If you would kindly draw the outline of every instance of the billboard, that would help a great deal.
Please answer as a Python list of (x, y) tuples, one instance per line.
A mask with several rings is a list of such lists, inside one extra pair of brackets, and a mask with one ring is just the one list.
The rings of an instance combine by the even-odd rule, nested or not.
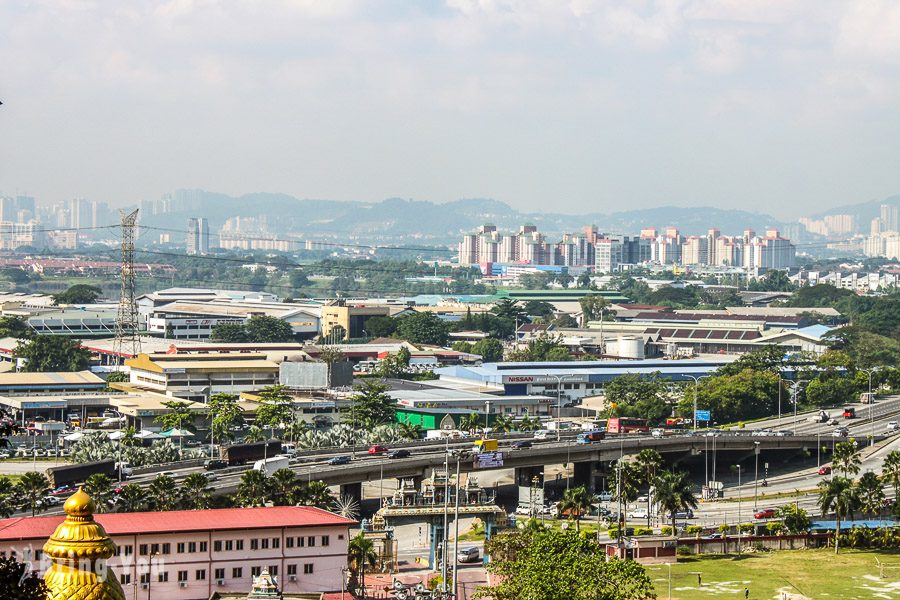
[(483, 468), (495, 468), (503, 466), (503, 452), (484, 452), (476, 454), (474, 464), (475, 469)]
[(711, 411), (707, 410), (697, 410), (695, 413), (695, 419), (698, 421), (702, 421), (709, 422), (711, 419)]

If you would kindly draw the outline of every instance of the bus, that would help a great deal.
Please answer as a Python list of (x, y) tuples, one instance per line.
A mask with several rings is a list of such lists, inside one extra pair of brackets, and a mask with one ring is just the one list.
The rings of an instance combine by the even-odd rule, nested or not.
[(610, 433), (649, 433), (650, 429), (648, 425), (647, 419), (627, 417), (612, 417), (608, 419), (607, 430)]

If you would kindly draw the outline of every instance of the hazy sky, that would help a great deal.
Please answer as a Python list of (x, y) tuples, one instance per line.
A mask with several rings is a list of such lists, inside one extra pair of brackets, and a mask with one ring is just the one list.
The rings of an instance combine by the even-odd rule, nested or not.
[(233, 193), (272, 191), (314, 198), (374, 200), (395, 196), (445, 201), (463, 197), (493, 197), (525, 210), (610, 211), (667, 204), (737, 207), (790, 217), (844, 203), (900, 194), (900, 3), (895, 0), (456, 0), (409, 2), (383, 0), (174, 0), (168, 1), (2, 0), (0, 10), (0, 193), (28, 192), (45, 202), (80, 196), (123, 205), (183, 186)]

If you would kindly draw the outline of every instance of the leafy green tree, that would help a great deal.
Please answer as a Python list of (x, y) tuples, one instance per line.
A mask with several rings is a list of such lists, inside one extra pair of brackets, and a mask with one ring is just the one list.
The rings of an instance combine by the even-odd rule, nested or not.
[(370, 429), (377, 425), (395, 422), (396, 400), (387, 393), (389, 388), (386, 384), (376, 380), (369, 379), (354, 386), (355, 393), (351, 398), (351, 406), (346, 411), (345, 421), (351, 424), (356, 428)]
[(562, 337), (545, 333), (541, 333), (540, 335), (529, 341), (524, 349), (518, 350), (510, 353), (508, 360), (515, 362), (530, 362), (557, 361), (572, 360), (568, 351), (562, 343)]
[(261, 315), (251, 317), (244, 326), (248, 337), (248, 341), (256, 343), (267, 343), (290, 342), (295, 340), (293, 329), (289, 323), (275, 317)]
[(490, 312), (497, 317), (511, 321), (516, 321), (521, 324), (529, 322), (527, 316), (526, 310), (515, 300), (505, 298), (498, 301), (492, 308)]
[(175, 480), (171, 476), (160, 474), (152, 479), (147, 489), (147, 494), (152, 510), (163, 512), (173, 510), (177, 507), (178, 497), (175, 492), (176, 490)]
[(206, 474), (198, 472), (188, 474), (180, 485), (180, 502), (182, 507), (189, 510), (202, 510), (211, 508), (212, 504), (212, 494), (213, 490), (209, 485), (209, 479)]
[(655, 597), (652, 582), (641, 565), (631, 560), (607, 560), (604, 546), (582, 536), (575, 530), (560, 531), (555, 529), (527, 528), (523, 530), (500, 533), (486, 543), (485, 551), (492, 557), (486, 569), (494, 575), (494, 584), (479, 589), (477, 597), (504, 600), (540, 599), (545, 600), (642, 600)]
[(113, 371), (108, 374), (106, 379), (107, 383), (117, 383), (128, 382), (130, 379), (130, 374), (123, 371)]
[(811, 522), (807, 511), (795, 504), (790, 503), (781, 506), (777, 510), (776, 515), (782, 522), (789, 533), (794, 534), (806, 533), (809, 529)]
[(28, 571), (28, 565), (17, 562), (13, 556), (8, 557), (4, 555), (0, 559), (0, 588), (4, 593), (3, 597), (12, 600), (46, 600), (49, 596), (50, 591), (45, 582), (36, 571)]
[(415, 344), (428, 344), (442, 346), (446, 345), (448, 339), (449, 325), (435, 314), (428, 312), (415, 312), (415, 313), (398, 317), (395, 335), (400, 338)]
[(850, 442), (840, 442), (835, 445), (832, 457), (833, 468), (840, 471), (845, 477), (856, 474), (860, 471), (861, 465), (861, 460), (859, 455), (859, 451), (854, 443)]
[[(640, 493), (640, 488), (642, 481), (642, 473), (640, 468), (635, 462), (621, 461), (616, 461), (616, 466), (613, 472), (613, 482), (614, 488), (621, 496), (621, 501), (627, 504), (635, 501)], [(618, 481), (621, 477), (621, 483)]]
[(523, 307), (523, 310), (526, 315), (530, 317), (538, 317), (546, 319), (552, 318), (555, 312), (554, 306), (549, 302), (537, 300), (526, 301)]
[(581, 307), (584, 323), (600, 320), (601, 316), (607, 315), (608, 311), (609, 302), (604, 296), (597, 294), (587, 294), (580, 299), (579, 303)]
[(28, 342), (18, 345), (14, 352), (14, 356), (25, 360), (24, 370), (31, 372), (68, 372), (81, 371), (87, 369), (90, 359), (89, 351), (81, 347), (80, 342), (63, 336), (37, 335)]
[(881, 477), (883, 481), (894, 489), (894, 494), (895, 498), (900, 497), (900, 450), (891, 450), (885, 457), (882, 467), (882, 472)]
[(367, 335), (375, 338), (382, 337), (390, 337), (396, 331), (396, 320), (390, 317), (384, 316), (375, 316), (365, 320), (364, 329)]
[(717, 375), (736, 375), (748, 369), (755, 371), (765, 371), (779, 374), (785, 363), (784, 350), (782, 347), (774, 344), (769, 344), (759, 349), (743, 354), (736, 360), (721, 367), (717, 370)]
[(812, 285), (814, 286), (802, 287), (796, 290), (792, 296), (783, 304), (790, 307), (832, 307), (842, 300), (847, 299), (855, 295), (852, 291), (825, 284)]
[(257, 425), (251, 425), (246, 432), (243, 439), (244, 443), (253, 443), (266, 441), (268, 437), (263, 429)]
[(796, 288), (789, 278), (787, 272), (780, 270), (770, 270), (763, 277), (756, 280), (750, 284), (749, 289), (755, 291), (765, 291), (786, 292), (795, 290)]
[(46, 496), (49, 490), (49, 481), (44, 474), (32, 471), (24, 473), (18, 482), (16, 496), (20, 499), (22, 510), (30, 510), (33, 517), (36, 512), (43, 510), (47, 507)]
[[(664, 464), (663, 459), (659, 452), (653, 449), (645, 448), (640, 451), (637, 456), (635, 462), (643, 477), (643, 483), (649, 487), (654, 485), (657, 479), (657, 474)], [(650, 527), (650, 515), (651, 509), (650, 496), (648, 493), (647, 508), (647, 526)]]
[(276, 427), (281, 427), (291, 422), (294, 416), (293, 405), (293, 399), (287, 392), (287, 388), (279, 385), (265, 387), (259, 394), (260, 403), (256, 411), (256, 423), (263, 427), (269, 427), (273, 432)]
[(835, 512), (836, 525), (834, 538), (836, 555), (839, 551), (839, 539), (842, 520), (851, 515), (856, 509), (858, 505), (858, 499), (852, 481), (845, 477), (838, 476), (819, 481), (817, 503), (824, 517), (830, 512)]
[(66, 304), (90, 304), (95, 303), (102, 294), (102, 290), (98, 287), (84, 284), (76, 284), (71, 286), (65, 291), (52, 296), (53, 303), (57, 305)]
[(365, 600), (366, 595), (365, 580), (365, 571), (367, 566), (374, 568), (377, 563), (378, 557), (374, 547), (374, 543), (371, 539), (367, 538), (362, 531), (353, 537), (348, 544), (348, 565), (354, 581), (351, 581), (351, 586), (359, 593), (361, 598)]
[(141, 486), (137, 484), (126, 484), (116, 497), (116, 504), (118, 512), (140, 512), (145, 510), (148, 502), (146, 490)]
[(852, 378), (838, 375), (828, 377), (820, 376), (809, 381), (806, 387), (806, 398), (808, 402), (816, 406), (832, 406), (854, 401), (859, 390), (856, 383)]
[(231, 428), (243, 422), (243, 412), (239, 404), (239, 397), (235, 394), (218, 393), (211, 396), (207, 402), (208, 412), (213, 439), (223, 442), (234, 438)]
[(869, 471), (862, 475), (856, 484), (856, 493), (860, 503), (859, 505), (862, 512), (871, 515), (878, 515), (881, 511), (884, 505), (885, 497), (881, 481), (874, 472)]
[(504, 414), (498, 414), (491, 426), (496, 433), (507, 433), (515, 430), (515, 423), (512, 417)]
[(647, 418), (651, 422), (658, 422), (671, 414), (671, 408), (669, 402), (669, 382), (660, 376), (658, 371), (645, 376), (638, 374), (626, 374), (615, 378), (607, 384), (604, 391), (608, 407), (607, 412), (609, 416), (623, 416)]
[(269, 478), (269, 496), (274, 506), (287, 506), (294, 505), (296, 501), (298, 482), (296, 474), (294, 471), (288, 468), (283, 468), (275, 471)]
[(83, 491), (89, 495), (94, 500), (96, 507), (96, 512), (100, 513), (105, 512), (110, 508), (110, 501), (113, 497), (113, 480), (107, 475), (103, 473), (96, 473), (89, 476), (84, 482)]
[(210, 337), (211, 341), (227, 343), (244, 343), (250, 341), (248, 334), (243, 323), (236, 323), (220, 322), (213, 326), (211, 330)]
[(264, 506), (268, 500), (270, 491), (268, 479), (264, 472), (253, 469), (243, 472), (237, 487), (236, 494), (236, 500), (241, 506), (248, 507)]
[(423, 431), (421, 426), (417, 424), (403, 423), (399, 423), (397, 426), (399, 432), (403, 439), (410, 440), (418, 440), (422, 438)]
[(155, 421), (163, 426), (164, 430), (179, 429), (194, 430), (193, 424), (194, 414), (190, 408), (193, 404), (192, 402), (178, 400), (162, 401), (162, 405), (170, 411), (156, 417)]
[(458, 352), (468, 353), (472, 353), (473, 343), (466, 341), (456, 341), (451, 344), (451, 349)]
[[(720, 422), (728, 422), (744, 420), (770, 415), (777, 411), (778, 387), (779, 383), (778, 374), (768, 371), (760, 371), (746, 368), (734, 375), (722, 375), (700, 380), (696, 387), (699, 393), (697, 405), (699, 409), (710, 410), (714, 419)], [(692, 415), (695, 384), (685, 386), (684, 396), (679, 403), (679, 414)]]
[(676, 523), (675, 513), (698, 507), (698, 502), (693, 492), (693, 487), (685, 472), (660, 471), (656, 476), (654, 483), (654, 497), (657, 504), (663, 512), (670, 514), (672, 530), (675, 531)]
[(0, 518), (8, 518), (21, 506), (21, 502), (18, 496), (18, 488), (9, 477), (4, 476), (0, 476)]
[(25, 339), (31, 337), (33, 332), (26, 319), (18, 316), (2, 316), (0, 319), (0, 337), (9, 337), (17, 339)]
[(310, 281), (304, 271), (298, 268), (296, 268), (292, 270), (291, 269), (289, 277), (291, 287), (297, 290), (311, 286), (310, 285)]
[(561, 501), (558, 506), (560, 514), (567, 514), (575, 520), (576, 530), (580, 531), (580, 521), (583, 515), (587, 514), (590, 510), (593, 497), (583, 485), (565, 490)]

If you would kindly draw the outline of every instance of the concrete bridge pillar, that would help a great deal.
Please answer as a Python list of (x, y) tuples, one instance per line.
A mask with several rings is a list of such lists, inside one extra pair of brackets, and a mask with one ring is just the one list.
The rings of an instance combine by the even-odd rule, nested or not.
[(592, 461), (587, 461), (583, 462), (577, 462), (573, 464), (573, 487), (584, 486), (590, 494), (596, 493), (603, 489), (603, 480), (605, 475), (602, 469), (601, 463)]
[(350, 496), (358, 502), (362, 502), (362, 482), (357, 483), (340, 484), (340, 491), (339, 489), (340, 496)]
[(518, 505), (523, 505), (531, 507), (538, 511), (544, 506), (544, 468), (541, 466), (534, 467), (520, 467), (515, 469), (515, 479), (518, 490)]

